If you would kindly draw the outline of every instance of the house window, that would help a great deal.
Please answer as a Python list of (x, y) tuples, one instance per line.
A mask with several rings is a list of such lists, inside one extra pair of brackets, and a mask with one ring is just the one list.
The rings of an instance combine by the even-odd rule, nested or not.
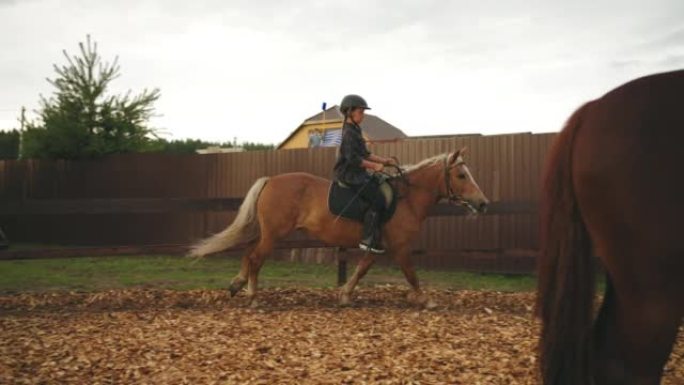
[(342, 129), (333, 129), (331, 130), (326, 130), (322, 137), (321, 146), (326, 147), (336, 147), (341, 144), (342, 136)]
[(309, 139), (308, 146), (309, 148), (320, 147), (323, 141), (323, 131), (319, 129), (314, 129), (309, 131)]
[(328, 130), (314, 129), (309, 131), (309, 139), (308, 146), (309, 148), (320, 147), (336, 147), (341, 144), (342, 134), (342, 129), (334, 129)]

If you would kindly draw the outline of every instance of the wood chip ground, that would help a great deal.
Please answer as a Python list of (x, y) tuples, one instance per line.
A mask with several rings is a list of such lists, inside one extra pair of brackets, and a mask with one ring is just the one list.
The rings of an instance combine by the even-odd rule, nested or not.
[[(244, 297), (230, 298), (225, 291), (120, 290), (94, 293), (26, 293), (0, 295), (0, 383), (5, 384), (474, 384), (537, 384), (535, 349), (538, 324), (532, 317), (533, 294), (459, 291), (431, 291), (432, 296), (441, 306), (435, 310), (422, 310), (405, 302), (403, 289), (396, 287), (376, 287), (359, 290), (353, 307), (338, 308), (335, 290), (311, 289), (269, 289), (261, 292), (261, 308), (247, 308)], [(667, 368), (664, 384), (684, 384), (684, 332), (680, 332), (678, 342)]]

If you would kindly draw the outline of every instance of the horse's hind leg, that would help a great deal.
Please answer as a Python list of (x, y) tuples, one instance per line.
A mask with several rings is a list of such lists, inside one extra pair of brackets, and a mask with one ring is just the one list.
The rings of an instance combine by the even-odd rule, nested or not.
[(615, 384), (636, 385), (659, 385), (663, 369), (672, 350), (682, 316), (675, 302), (657, 295), (658, 291), (654, 291), (654, 295), (636, 295), (618, 296), (609, 280), (608, 281), (605, 298), (598, 316), (595, 327), (596, 361), (595, 369), (596, 385), (611, 385)]
[(250, 261), (250, 257), (254, 250), (257, 245), (253, 244), (247, 247), (247, 249), (241, 260), (241, 267), (239, 272), (231, 281), (229, 288), (230, 293), (232, 297), (236, 295), (246, 285), (248, 281), (248, 277)]
[(254, 307), (258, 306), (255, 298), (258, 286), (258, 275), (265, 259), (273, 251), (273, 242), (270, 238), (262, 236), (259, 242), (256, 246), (254, 250), (250, 255), (248, 259), (248, 284), (247, 295), (249, 299), (250, 306)]

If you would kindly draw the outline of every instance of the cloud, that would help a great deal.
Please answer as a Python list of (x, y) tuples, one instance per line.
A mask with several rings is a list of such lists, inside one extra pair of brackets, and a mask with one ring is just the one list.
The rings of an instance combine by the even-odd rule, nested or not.
[(639, 66), (639, 65), (643, 64), (643, 60), (634, 59), (630, 59), (632, 60), (615, 60), (610, 63), (610, 66), (616, 69), (621, 70), (627, 68)]
[(631, 78), (681, 63), (681, 21), (684, 11), (680, 0), (656, 0), (647, 4), (634, 0), (595, 2), (585, 0), (564, 4), (542, 1), (424, 1), (354, 0), (342, 1), (304, 0), (293, 3), (272, 0), (254, 1), (125, 0), (113, 2), (39, 0), (11, 2), (0, 0), (0, 5), (13, 4), (0, 12), (0, 45), (4, 48), (0, 67), (0, 127), (15, 126), (16, 112), (21, 105), (35, 109), (39, 94), (51, 92), (44, 78), (52, 76), (52, 63), (62, 63), (61, 49), (76, 53), (77, 45), (90, 32), (106, 59), (119, 55), (123, 76), (115, 82), (113, 92), (159, 87), (162, 93), (154, 123), (176, 137), (197, 137), (219, 140), (232, 139), (279, 142), (305, 118), (315, 113), (323, 100), (334, 105), (347, 93), (360, 93), (372, 102), (376, 114), (414, 135), (471, 132), (549, 131), (557, 129), (577, 105)]
[(659, 63), (661, 66), (665, 67), (680, 68), (684, 67), (684, 54), (679, 54), (681, 55), (670, 55), (668, 56)]

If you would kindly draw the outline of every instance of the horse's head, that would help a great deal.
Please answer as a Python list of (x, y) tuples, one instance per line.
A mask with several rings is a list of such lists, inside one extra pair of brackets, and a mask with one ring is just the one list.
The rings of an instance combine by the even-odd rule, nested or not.
[(455, 152), (448, 154), (444, 159), (443, 165), (444, 173), (444, 184), (442, 193), (442, 197), (452, 202), (458, 203), (468, 208), (474, 213), (482, 213), (486, 211), (489, 201), (483, 193), (467, 167), (464, 157), (467, 150), (465, 147)]

